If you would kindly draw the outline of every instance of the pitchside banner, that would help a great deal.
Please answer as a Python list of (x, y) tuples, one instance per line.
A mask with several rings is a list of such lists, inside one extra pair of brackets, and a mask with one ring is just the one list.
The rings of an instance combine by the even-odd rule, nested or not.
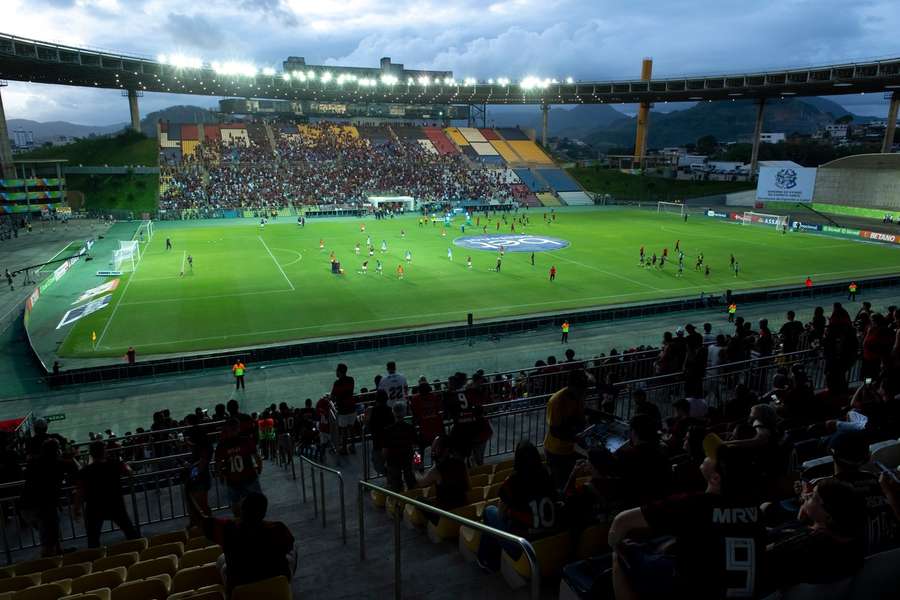
[(787, 167), (761, 167), (758, 179), (757, 198), (761, 200), (788, 202), (812, 202), (817, 169), (813, 168)]

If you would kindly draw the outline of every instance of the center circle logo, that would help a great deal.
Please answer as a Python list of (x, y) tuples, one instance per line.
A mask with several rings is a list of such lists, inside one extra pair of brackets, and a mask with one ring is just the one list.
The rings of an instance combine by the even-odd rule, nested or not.
[(566, 240), (554, 237), (520, 234), (500, 234), (493, 235), (462, 236), (453, 240), (454, 245), (469, 249), (493, 251), (503, 249), (510, 252), (539, 252), (556, 250), (568, 247), (570, 243)]

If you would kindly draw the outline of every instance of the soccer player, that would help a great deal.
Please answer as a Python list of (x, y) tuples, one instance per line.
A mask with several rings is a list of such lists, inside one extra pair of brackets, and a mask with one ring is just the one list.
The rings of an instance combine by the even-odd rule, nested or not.
[(511, 233), (515, 233), (515, 222), (512, 222), (511, 225)]
[(325, 246), (324, 239), (321, 239), (320, 237), (319, 244), (320, 251), (324, 251)]
[(376, 259), (376, 273), (380, 275), (383, 275), (383, 265), (380, 259)]
[(731, 253), (730, 256), (730, 266), (732, 270), (734, 270), (734, 266), (736, 261), (735, 257), (733, 253)]
[(368, 262), (367, 260), (362, 263), (362, 274), (365, 275), (367, 274), (368, 270)]
[(451, 247), (448, 247), (447, 252), (447, 256), (449, 261), (451, 261), (453, 260), (452, 249)]
[(396, 270), (398, 279), (403, 279), (404, 275), (404, 271), (402, 263), (398, 264), (397, 271)]
[(193, 262), (192, 255), (187, 255), (187, 260), (190, 272), (191, 271), (192, 273), (193, 269)]
[(496, 226), (496, 229), (499, 233), (501, 223), (500, 223), (499, 219)]
[(738, 261), (735, 261), (733, 268), (734, 270), (734, 277), (737, 277), (739, 273), (740, 269), (740, 266)]
[(442, 228), (441, 233), (441, 237), (446, 237), (446, 228)]
[(666, 246), (662, 251), (662, 258), (666, 258), (668, 255), (668, 249)]
[(533, 251), (530, 256), (531, 264), (533, 267), (535, 264), (535, 254)]
[(358, 256), (360, 255), (361, 248), (361, 244), (358, 242), (357, 242), (354, 249), (355, 251), (355, 255)]
[(487, 226), (485, 226), (487, 225), (483, 226), (483, 234), (486, 235), (487, 233)]
[(262, 217), (260, 220), (260, 227), (262, 230), (265, 226), (267, 221), (265, 217)]
[(505, 253), (505, 248), (502, 244), (499, 249), (499, 253), (501, 257), (503, 257)]
[(684, 267), (684, 263), (683, 259), (679, 259), (678, 268), (678, 270), (676, 276), (678, 277), (682, 277), (683, 275)]
[(556, 265), (552, 265), (549, 271), (549, 281), (551, 282), (555, 281), (557, 270), (555, 266)]
[(383, 240), (381, 244), (381, 250), (382, 254), (386, 253), (387, 249), (387, 247), (386, 240)]
[(365, 231), (365, 223), (361, 223), (360, 226), (360, 232), (364, 233)]
[(472, 268), (472, 261), (471, 256), (468, 256), (467, 259), (467, 267), (470, 271)]
[(411, 253), (408, 249), (405, 253), (405, 259), (407, 263), (407, 264), (411, 263), (412, 258)]
[(371, 247), (372, 245), (371, 235), (367, 235), (366, 241), (366, 245), (367, 247)]
[(166, 240), (166, 250), (171, 250), (172, 248), (172, 244), (171, 239), (167, 237)]
[(645, 259), (645, 248), (643, 245), (640, 247), (639, 254), (639, 263), (640, 265), (644, 265)]
[(405, 239), (405, 230), (403, 229), (401, 229), (401, 239)]
[(675, 245), (675, 251), (679, 251), (680, 249), (680, 239), (677, 239)]
[(374, 246), (369, 245), (368, 248), (368, 253), (369, 257), (373, 257), (375, 253), (375, 249)]
[(661, 256), (659, 263), (659, 268), (662, 270), (664, 267), (667, 257), (667, 255), (663, 254), (665, 255)]
[(648, 266), (651, 267), (655, 267), (657, 263), (657, 257), (655, 253), (653, 253), (653, 254), (650, 261), (648, 262)]
[(699, 271), (702, 269), (703, 263), (703, 258), (702, 253), (699, 253), (697, 257), (695, 266), (695, 270)]
[(710, 268), (708, 264), (705, 267), (705, 277), (708, 279), (710, 276)]
[(498, 256), (497, 259), (495, 270), (497, 273), (501, 272), (502, 258), (502, 256)]
[(331, 263), (335, 262), (336, 258), (335, 256), (335, 252), (333, 250), (330, 252), (329, 259)]

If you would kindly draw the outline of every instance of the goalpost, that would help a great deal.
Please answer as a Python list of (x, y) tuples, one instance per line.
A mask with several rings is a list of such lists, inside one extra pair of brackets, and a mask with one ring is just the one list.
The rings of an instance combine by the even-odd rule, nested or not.
[(684, 216), (685, 206), (683, 203), (676, 202), (672, 202), (659, 201), (657, 204), (657, 213), (666, 213), (677, 214), (680, 216)]
[(777, 231), (783, 231), (787, 229), (788, 225), (788, 215), (778, 215), (748, 211), (744, 212), (741, 220), (742, 224), (747, 225), (756, 223), (764, 225), (774, 225)]
[(134, 271), (139, 263), (153, 236), (153, 223), (149, 219), (141, 223), (133, 236), (131, 240), (125, 241), (120, 240), (118, 249), (114, 251), (113, 256), (112, 266), (114, 270), (122, 273)]

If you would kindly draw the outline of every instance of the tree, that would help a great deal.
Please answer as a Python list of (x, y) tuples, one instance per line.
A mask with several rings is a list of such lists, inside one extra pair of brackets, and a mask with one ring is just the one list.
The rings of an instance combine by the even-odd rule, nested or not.
[(852, 114), (849, 114), (842, 116), (835, 120), (836, 125), (837, 124), (850, 124), (853, 120), (854, 116)]
[(714, 153), (718, 146), (718, 142), (715, 136), (711, 135), (704, 135), (697, 140), (696, 145), (696, 149), (698, 153), (708, 155)]

